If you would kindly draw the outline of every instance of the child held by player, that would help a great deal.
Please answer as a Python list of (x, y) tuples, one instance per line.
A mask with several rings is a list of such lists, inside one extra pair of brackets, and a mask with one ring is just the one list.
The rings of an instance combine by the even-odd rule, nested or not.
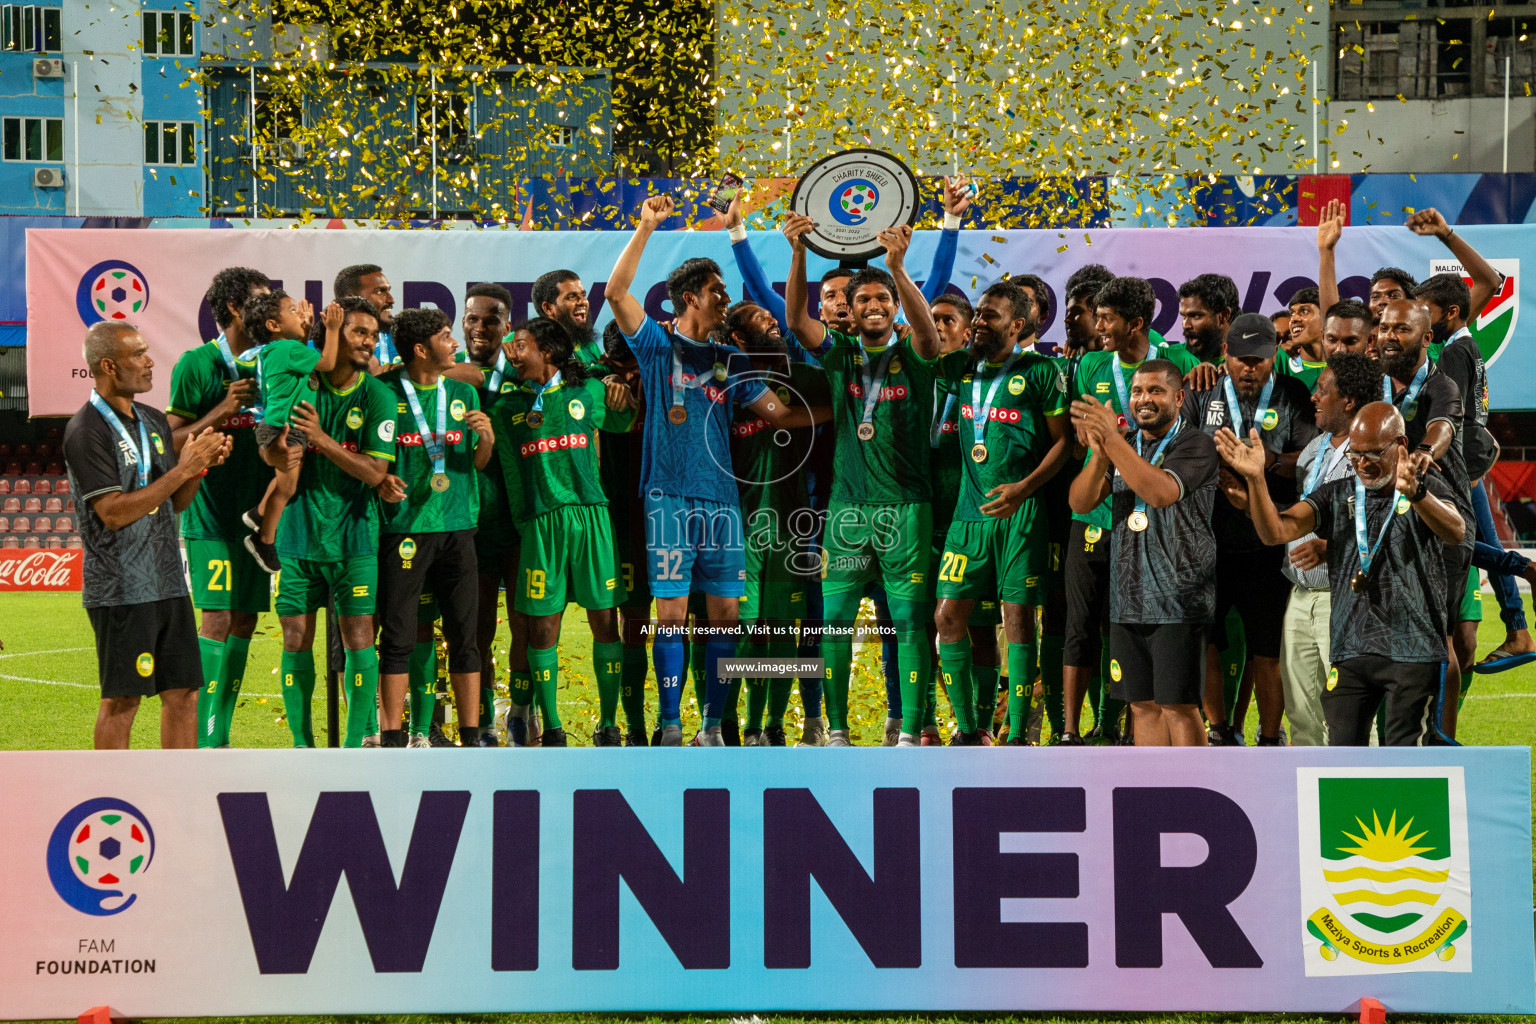
[[(254, 374), (258, 382), (256, 441), (261, 448), (270, 449), (286, 436), (286, 446), (303, 449), (308, 441), (300, 431), (289, 426), (289, 417), (296, 402), (316, 385), (311, 375), (327, 373), (335, 367), (345, 312), (336, 301), (327, 306), (323, 318), (323, 348), (317, 350), (305, 341), (315, 317), (309, 301), (297, 301), (280, 288), (248, 300), (241, 315), (254, 344), (237, 359), (243, 370)], [(254, 532), (245, 538), (244, 545), (264, 571), (275, 574), (280, 568), (275, 545), (276, 531), (282, 512), (296, 491), (302, 462), (278, 468), (260, 504), (243, 515), (244, 524)]]

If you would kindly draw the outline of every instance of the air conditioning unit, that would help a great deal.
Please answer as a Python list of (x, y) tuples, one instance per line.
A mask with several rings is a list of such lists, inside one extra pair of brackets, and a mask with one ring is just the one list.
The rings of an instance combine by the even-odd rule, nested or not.
[(304, 158), (305, 148), (302, 142), (292, 139), (280, 139), (276, 147), (278, 159), (296, 161)]
[(38, 79), (62, 79), (64, 75), (64, 62), (60, 59), (40, 58), (34, 60), (33, 65), (34, 77)]
[(64, 186), (64, 177), (62, 169), (51, 167), (36, 167), (33, 173), (33, 186), (40, 188), (59, 188)]

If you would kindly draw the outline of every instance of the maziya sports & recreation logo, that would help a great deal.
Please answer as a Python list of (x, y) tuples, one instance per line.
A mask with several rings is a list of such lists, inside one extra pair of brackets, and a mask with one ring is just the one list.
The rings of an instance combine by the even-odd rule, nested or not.
[[(1469, 325), (1469, 330), (1478, 345), (1485, 364), (1490, 367), (1503, 352), (1514, 335), (1519, 314), (1520, 262), (1518, 258), (1487, 260), (1491, 267), (1503, 275), (1502, 286)], [(1471, 284), (1471, 279), (1459, 262), (1451, 260), (1432, 260), (1430, 266), (1431, 275), (1445, 273), (1456, 274)]]
[(87, 327), (105, 320), (127, 320), (142, 314), (149, 302), (149, 286), (146, 278), (136, 267), (122, 260), (111, 259), (103, 261), (90, 268), (82, 277), (77, 288), (77, 311)]
[(863, 178), (855, 178), (843, 183), (833, 191), (829, 204), (830, 211), (834, 219), (844, 225), (858, 225), (863, 223), (879, 202), (879, 192), (874, 184)]
[(138, 885), (152, 862), (155, 846), (154, 834), (144, 814), (127, 802), (114, 798), (95, 798), (76, 805), (59, 820), (48, 842), (46, 860), (50, 881), (61, 899), (76, 910), (94, 916), (110, 916), (124, 911), (136, 901)]
[(1471, 970), (1471, 883), (1463, 769), (1451, 768), (1359, 770), (1318, 768), (1298, 769), (1299, 840), (1305, 971), (1308, 976)]

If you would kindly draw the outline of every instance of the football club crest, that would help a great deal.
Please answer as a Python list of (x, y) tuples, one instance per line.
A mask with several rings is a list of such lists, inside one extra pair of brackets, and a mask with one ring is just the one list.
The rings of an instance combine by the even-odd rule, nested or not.
[(1471, 876), (1463, 767), (1429, 768), (1297, 768), (1300, 863), (1305, 973), (1310, 976), (1471, 970)]
[(449, 409), (450, 414), (455, 421), (462, 421), (466, 413), (466, 405), (461, 399), (455, 399), (451, 401)]
[(356, 407), (352, 407), (348, 412), (346, 418), (347, 427), (353, 431), (361, 427), (363, 420), (363, 415), (360, 409)]
[(812, 218), (818, 226), (805, 236), (808, 249), (829, 259), (865, 259), (885, 252), (877, 240), (878, 233), (899, 224), (910, 224), (916, 219), (918, 190), (916, 177), (902, 161), (885, 152), (872, 149), (853, 149), (829, 156), (816, 163), (799, 179), (791, 199), (791, 209)]

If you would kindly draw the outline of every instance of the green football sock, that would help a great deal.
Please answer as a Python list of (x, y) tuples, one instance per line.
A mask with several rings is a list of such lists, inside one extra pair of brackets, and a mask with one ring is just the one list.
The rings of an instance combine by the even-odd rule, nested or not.
[(1061, 735), (1064, 731), (1064, 700), (1063, 677), (1064, 637), (1058, 634), (1042, 634), (1039, 655), (1041, 683), (1046, 715), (1053, 735)]
[[(784, 718), (791, 696), (795, 680), (789, 679), (770, 678), (766, 682), (765, 713), (766, 717), (765, 726), (772, 728), (782, 728)], [(797, 652), (797, 643), (791, 639), (769, 641), (768, 652), (769, 657), (777, 659), (790, 659), (795, 657)]]
[(408, 674), (410, 729), (411, 734), (425, 736), (429, 733), (435, 709), (436, 655), (435, 641), (422, 641), (415, 644), (409, 659)]
[(368, 735), (369, 721), (375, 709), (379, 677), (379, 662), (376, 648), (368, 646), (356, 651), (345, 650), (343, 685), (347, 701), (347, 720), (344, 746), (351, 748), (361, 747), (364, 736)]
[(545, 730), (562, 728), (557, 707), (558, 672), (558, 645), (543, 649), (537, 649), (529, 645), (528, 656), (534, 697), (537, 701)]
[(532, 701), (532, 677), (530, 669), (518, 670), (514, 669), (511, 674), (510, 691), (512, 705), (527, 707)]
[(1011, 741), (1027, 735), (1030, 705), (1032, 698), (1035, 668), (1035, 643), (1028, 642), (1020, 644), (1010, 642), (1007, 646), (1007, 654), (1010, 684), (1008, 706), (1009, 732)]
[(1232, 722), (1247, 659), (1246, 640), (1245, 632), (1241, 617), (1235, 607), (1230, 610), (1224, 621), (1227, 642), (1227, 646), (1219, 652), (1223, 684), (1223, 702), (1227, 722)]
[(594, 641), (592, 648), (594, 665), (596, 670), (600, 709), (600, 728), (616, 726), (619, 701), (622, 686), (624, 650), (620, 642), (603, 643)]
[(975, 665), (973, 653), (972, 672), (976, 696), (976, 720), (978, 728), (990, 730), (994, 727), (995, 710), (1001, 677), (1001, 667), (996, 665)]
[(644, 731), (646, 727), (645, 702), (645, 685), (649, 667), (649, 659), (645, 645), (623, 648), (620, 698), (627, 729)]
[(924, 730), (937, 729), (938, 694), (938, 674), (936, 669), (926, 673), (927, 683), (925, 690), (925, 700), (923, 718), (922, 722)]
[(704, 643), (690, 641), (686, 646), (687, 656), (687, 672), (691, 675), (697, 710), (702, 715), (706, 701), (707, 679), (707, 661)]
[[(824, 710), (829, 730), (848, 730), (848, 705), (853, 645), (851, 632), (822, 638), (822, 653), (826, 670), (823, 691)], [(852, 588), (836, 593), (824, 593), (824, 620), (840, 629), (852, 627), (856, 620), (861, 596), (859, 588)]]
[(915, 736), (920, 733), (926, 709), (927, 692), (932, 676), (931, 649), (924, 624), (932, 619), (926, 603), (888, 596), (891, 619), (897, 632), (897, 660), (902, 701), (901, 732)]
[[(976, 731), (976, 676), (973, 671), (973, 646), (967, 639), (960, 642), (938, 644), (938, 651), (944, 683), (959, 732), (970, 733)], [(995, 677), (993, 687), (995, 693)]]
[(247, 663), (250, 642), (250, 638), (242, 638), (232, 634), (226, 638), (220, 670), (217, 696), (218, 700), (214, 710), (217, 722), (211, 745), (218, 747), (229, 745), (233, 717)]
[(312, 703), (315, 684), (315, 664), (312, 650), (296, 652), (284, 651), (281, 656), (280, 670), (282, 701), (295, 748), (315, 747), (312, 718)]
[(768, 697), (768, 680), (760, 678), (746, 681), (745, 685), (747, 691), (746, 730), (761, 730)]
[(199, 636), (199, 650), (202, 669), (203, 686), (200, 690), (197, 702), (198, 728), (197, 746), (202, 749), (213, 746), (212, 739), (216, 726), (219, 680), (224, 654), (225, 642)]

